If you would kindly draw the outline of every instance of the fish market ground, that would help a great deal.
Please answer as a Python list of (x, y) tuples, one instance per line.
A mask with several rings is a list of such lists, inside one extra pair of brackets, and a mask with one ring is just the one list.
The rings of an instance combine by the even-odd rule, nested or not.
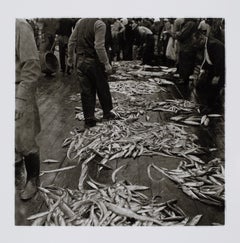
[[(75, 128), (79, 128), (83, 127), (83, 121), (75, 120), (75, 107), (80, 106), (79, 86), (75, 79), (74, 75), (68, 76), (64, 76), (60, 73), (51, 78), (43, 77), (39, 80), (38, 100), (42, 130), (38, 137), (38, 141), (41, 151), (41, 161), (48, 159), (56, 159), (60, 163), (41, 163), (41, 171), (51, 170), (68, 166), (75, 165), (77, 161), (70, 161), (67, 157), (67, 149), (62, 147), (63, 140), (70, 136), (70, 132)], [(127, 180), (134, 184), (148, 186), (150, 189), (143, 192), (149, 197), (153, 197), (158, 198), (159, 202), (163, 202), (173, 199), (177, 199), (178, 206), (182, 208), (186, 215), (193, 217), (199, 214), (203, 215), (198, 225), (205, 225), (224, 224), (224, 207), (220, 207), (212, 206), (190, 198), (180, 189), (178, 185), (162, 174), (152, 169), (151, 175), (155, 180), (150, 180), (147, 171), (148, 166), (152, 163), (159, 167), (170, 169), (178, 168), (179, 162), (183, 159), (159, 156), (141, 156), (136, 158), (116, 159), (109, 162), (109, 164), (113, 170), (125, 165), (117, 174), (117, 180)], [(220, 158), (224, 161), (224, 117), (217, 119), (212, 119), (208, 127), (200, 126), (189, 126), (186, 130), (197, 135), (199, 139), (198, 141), (203, 147), (218, 148), (215, 152), (211, 153), (211, 158), (206, 155), (201, 158), (207, 161), (214, 158)], [(26, 202), (22, 202), (18, 196), (18, 191), (16, 191), (15, 202), (15, 221), (16, 225), (29, 225), (32, 223), (26, 219), (29, 216), (45, 210), (45, 205), (42, 198), (38, 193), (33, 200)], [(77, 189), (81, 169), (80, 165), (73, 169), (61, 172), (45, 174), (41, 176), (41, 186), (44, 187), (53, 184), (60, 187), (73, 189)], [(187, 86), (181, 85), (177, 86), (173, 85), (164, 86), (167, 92), (160, 91), (157, 93), (149, 95), (142, 95), (147, 100), (154, 100), (163, 101), (167, 99), (190, 99), (191, 94)], [(95, 159), (89, 163), (89, 175), (94, 179), (102, 183), (111, 183), (112, 170), (103, 169), (100, 173), (97, 173), (98, 167)], [(161, 111), (156, 112), (146, 111), (148, 116), (149, 122), (157, 122), (163, 125), (167, 123), (171, 114)], [(119, 96), (119, 94), (114, 93), (113, 97)], [(19, 184), (17, 190), (21, 188)]]

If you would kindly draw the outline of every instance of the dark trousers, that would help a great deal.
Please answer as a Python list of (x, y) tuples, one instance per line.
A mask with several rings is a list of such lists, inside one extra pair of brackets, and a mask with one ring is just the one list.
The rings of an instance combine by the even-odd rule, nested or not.
[(120, 55), (119, 44), (119, 40), (118, 36), (116, 36), (112, 38), (113, 46), (113, 51), (112, 49), (113, 54), (113, 58), (115, 58), (116, 56), (117, 60), (120, 60)]
[(77, 67), (77, 73), (80, 84), (81, 92), (81, 97), (83, 110), (85, 121), (94, 119), (94, 114), (96, 102), (96, 94), (98, 95), (99, 101), (102, 108), (104, 114), (108, 114), (111, 110), (113, 108), (112, 103), (112, 99), (108, 83), (107, 76), (104, 69), (104, 65), (99, 62), (95, 60), (88, 61), (82, 60), (78, 60)]
[(66, 68), (66, 63), (65, 58), (66, 56), (67, 44), (61, 41), (59, 41), (59, 53), (60, 63), (61, 69), (64, 73)]
[(154, 54), (154, 36), (152, 35), (147, 35), (146, 38), (145, 43), (143, 49), (143, 64), (145, 64), (152, 65)]
[(195, 63), (196, 54), (193, 50), (193, 52), (189, 52), (181, 51), (179, 53), (179, 63), (178, 70), (181, 78), (186, 82), (190, 81), (189, 80), (189, 76), (193, 74)]
[(224, 82), (225, 84), (224, 78), (224, 74), (220, 75), (220, 78), (219, 83), (214, 85), (211, 83), (214, 76), (214, 72), (210, 69), (209, 70), (205, 70), (204, 74), (199, 78), (197, 85), (195, 85), (196, 92), (198, 96), (199, 102), (200, 103), (206, 106), (211, 110), (211, 107), (216, 113), (216, 108), (217, 110), (219, 106), (221, 106), (224, 101), (224, 99), (222, 102), (222, 96), (220, 91), (224, 88)]
[(132, 60), (133, 58), (133, 54), (132, 52), (133, 46), (132, 42), (130, 42), (126, 41), (124, 48), (123, 56), (123, 60)]

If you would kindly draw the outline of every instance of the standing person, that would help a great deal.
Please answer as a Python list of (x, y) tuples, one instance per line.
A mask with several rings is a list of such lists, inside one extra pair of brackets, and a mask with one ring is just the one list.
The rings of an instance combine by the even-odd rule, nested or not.
[(120, 44), (122, 44), (123, 43), (119, 43), (123, 40), (120, 38), (124, 37), (122, 35), (122, 33), (125, 29), (124, 25), (122, 23), (119, 19), (115, 19), (114, 22), (111, 27), (111, 31), (113, 44), (113, 58), (117, 60), (118, 62), (120, 59)]
[(191, 18), (187, 19), (186, 18), (182, 28), (176, 35), (176, 37), (179, 43), (179, 62), (178, 64), (179, 70), (178, 70), (180, 75), (181, 81), (179, 81), (188, 84), (189, 82), (189, 76), (193, 73), (195, 62), (196, 55), (196, 51), (192, 44), (192, 37), (193, 33), (197, 30), (197, 24), (195, 19), (189, 19)]
[(128, 19), (126, 18), (122, 18), (120, 21), (123, 26), (123, 28), (122, 32), (119, 33), (119, 46), (120, 52), (122, 59), (122, 60), (126, 60), (126, 48), (125, 50), (126, 44), (126, 27), (128, 24)]
[(36, 135), (40, 132), (40, 122), (38, 110), (35, 97), (37, 81), (40, 75), (40, 65), (39, 56), (34, 38), (33, 31), (31, 27), (26, 20), (18, 19), (16, 21), (16, 43), (15, 48), (16, 74), (16, 78), (15, 82), (16, 86), (15, 103), (15, 175), (17, 175), (25, 163), (26, 172), (27, 174), (26, 183), (23, 190), (20, 194), (20, 198), (24, 200), (32, 198), (37, 191), (39, 180), (39, 171), (40, 167), (39, 150), (35, 140)]
[(113, 42), (111, 30), (111, 26), (114, 20), (111, 18), (102, 18), (103, 23), (104, 22), (106, 26), (105, 43), (105, 47), (108, 57), (110, 65), (111, 65), (111, 64), (113, 60)]
[(106, 24), (101, 19), (93, 18), (85, 18), (87, 19), (82, 19), (77, 22), (74, 30), (70, 37), (68, 47), (68, 63), (71, 67), (73, 64), (73, 55), (74, 47), (76, 47), (77, 65), (77, 74), (79, 79), (81, 90), (81, 97), (83, 110), (85, 121), (85, 128), (95, 126), (97, 121), (94, 115), (96, 100), (96, 95), (97, 93), (103, 112), (103, 120), (115, 119), (115, 115), (111, 111), (113, 107), (112, 100), (107, 78), (107, 74), (112, 73), (112, 68), (109, 62), (105, 46)]
[(160, 36), (160, 35), (162, 31), (163, 26), (161, 26), (160, 18), (156, 18), (155, 17), (154, 22), (151, 27), (152, 32), (153, 30), (155, 45), (155, 49), (154, 54), (156, 55), (160, 55), (160, 52), (158, 48), (158, 43)]
[(59, 27), (59, 19), (53, 18), (42, 18), (44, 19), (39, 19), (39, 23), (40, 21), (42, 24), (42, 28), (41, 30), (43, 41), (42, 45), (40, 47), (40, 51), (43, 53), (47, 52), (45, 51), (49, 51), (53, 48), (56, 35), (56, 32)]
[(175, 72), (179, 73), (179, 63), (178, 65), (179, 61), (179, 43), (177, 39), (177, 36), (180, 32), (184, 24), (185, 19), (183, 18), (178, 18), (174, 20), (173, 27), (173, 34), (172, 36), (175, 41), (176, 51), (176, 63), (177, 71)]
[(59, 53), (61, 70), (63, 73), (67, 72), (67, 74), (70, 74), (69, 69), (66, 70), (66, 63), (65, 59), (67, 48), (69, 38), (72, 32), (72, 28), (74, 24), (72, 20), (72, 19), (65, 18), (61, 18), (59, 21), (59, 27), (56, 32), (57, 36), (58, 34), (59, 49)]
[(171, 38), (172, 29), (172, 25), (169, 19), (165, 18), (164, 21), (164, 26), (162, 30), (161, 37), (160, 37), (162, 44), (162, 51), (161, 49), (163, 62), (166, 66), (167, 59), (166, 54), (166, 52), (168, 43), (170, 36)]
[(123, 56), (123, 60), (128, 60), (126, 61), (132, 60), (133, 55), (132, 50), (133, 52), (133, 41), (134, 36), (132, 28), (132, 20), (130, 19), (126, 19), (129, 20), (125, 22), (124, 40), (124, 45)]

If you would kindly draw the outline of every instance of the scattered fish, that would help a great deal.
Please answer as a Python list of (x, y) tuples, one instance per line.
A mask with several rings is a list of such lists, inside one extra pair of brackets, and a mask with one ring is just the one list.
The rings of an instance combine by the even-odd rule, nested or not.
[[(90, 160), (97, 154), (101, 155), (102, 161), (98, 163), (103, 167), (110, 161), (119, 158), (125, 158), (130, 157), (134, 158), (145, 155), (161, 155), (173, 157), (188, 157), (189, 160), (193, 159), (187, 154), (185, 154), (181, 151), (186, 151), (192, 149), (196, 150), (201, 147), (194, 142), (198, 138), (193, 134), (187, 133), (183, 128), (173, 124), (161, 125), (159, 123), (143, 122), (136, 121), (132, 122), (128, 120), (115, 120), (104, 123), (102, 123), (92, 128), (85, 130), (85, 132), (77, 132), (71, 137), (68, 139), (71, 141), (67, 152), (67, 155), (69, 159), (79, 158), (79, 163)], [(194, 161), (201, 163), (203, 162), (195, 156)]]
[(75, 168), (77, 167), (75, 166), (66, 166), (68, 167), (64, 167), (57, 169), (52, 170), (42, 171), (40, 172), (40, 176), (44, 175), (45, 174), (53, 173), (60, 172), (68, 170)]
[[(224, 169), (219, 159), (215, 159), (205, 163), (199, 163), (199, 161), (194, 161), (195, 163), (191, 163), (191, 167), (188, 166), (188, 162), (184, 161), (179, 165), (177, 170), (169, 170), (165, 168), (160, 168), (153, 164), (149, 165), (149, 168), (153, 167), (154, 168), (165, 175), (180, 186), (184, 193), (185, 193), (192, 198), (199, 200), (207, 204), (219, 206), (224, 206), (224, 183), (225, 185), (224, 176)], [(192, 159), (194, 158), (192, 155)], [(151, 177), (148, 178), (152, 179)]]
[(59, 161), (54, 159), (47, 159), (43, 161), (41, 162), (43, 163), (59, 163)]
[[(77, 190), (70, 190), (66, 188), (54, 187), (54, 189), (48, 188), (49, 189), (40, 188), (40, 194), (43, 198), (46, 205), (49, 211), (36, 214), (28, 217), (28, 220), (32, 221), (32, 225), (39, 225), (46, 226), (50, 225), (63, 226), (144, 226), (153, 226), (190, 225), (194, 225), (198, 224), (201, 215), (197, 215), (192, 219), (186, 216), (184, 212), (177, 205), (177, 200), (171, 200), (159, 203), (150, 199), (143, 194), (137, 191), (140, 190), (147, 190), (148, 187), (138, 185), (134, 185), (121, 181), (117, 182), (110, 186), (104, 185), (99, 188), (98, 183), (91, 179), (91, 181), (86, 181), (87, 184), (91, 186), (91, 189)], [(62, 192), (62, 197), (57, 194), (58, 191)], [(146, 205), (147, 200), (148, 201), (153, 203)]]

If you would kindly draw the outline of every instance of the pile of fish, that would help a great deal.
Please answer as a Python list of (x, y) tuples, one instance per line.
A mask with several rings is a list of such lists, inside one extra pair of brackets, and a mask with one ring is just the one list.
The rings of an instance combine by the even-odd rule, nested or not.
[(173, 82), (162, 78), (152, 78), (148, 79), (148, 81), (156, 83), (159, 85), (175, 85)]
[(142, 78), (157, 77), (161, 77), (165, 75), (167, 73), (171, 73), (176, 71), (176, 68), (170, 68), (163, 66), (151, 66), (147, 65), (141, 66), (138, 64), (137, 63), (130, 65), (127, 63), (122, 62), (120, 63), (114, 63), (114, 66), (118, 68), (119, 69), (115, 72), (118, 74), (125, 76), (137, 78)]
[[(114, 97), (113, 102), (114, 103), (114, 107), (112, 111), (118, 118), (123, 120), (127, 119), (131, 119), (135, 118), (137, 120), (140, 116), (145, 114), (147, 109), (145, 108), (149, 107), (154, 104), (154, 101), (146, 101), (146, 99), (139, 97), (129, 96), (125, 98)], [(76, 112), (75, 118), (81, 121), (85, 120), (84, 119), (84, 116), (81, 107), (75, 107), (75, 114)], [(95, 108), (95, 117), (100, 120), (101, 120), (102, 116), (103, 116), (103, 111), (99, 108)]]
[[(147, 100), (141, 97), (129, 96), (125, 98), (121, 98), (115, 97), (114, 102), (114, 106), (113, 111), (117, 117), (124, 120), (130, 118), (136, 118), (136, 120), (142, 115), (146, 114), (146, 111), (162, 111), (169, 112), (180, 113), (198, 112), (199, 110), (198, 105), (193, 102), (187, 100), (181, 99), (172, 100), (168, 99), (164, 101), (152, 100)], [(192, 116), (190, 117), (183, 114), (169, 118), (173, 121), (179, 121), (186, 124), (191, 125), (199, 125), (202, 123), (201, 118), (203, 117), (199, 116)], [(81, 107), (76, 107), (76, 114), (75, 118), (81, 121), (84, 120), (83, 112)], [(101, 119), (103, 114), (102, 110), (99, 108), (95, 108), (95, 118)], [(207, 117), (206, 115), (202, 118), (206, 117), (208, 119), (214, 116), (216, 117), (221, 115), (215, 114), (209, 114)], [(203, 122), (208, 122), (204, 120)], [(146, 119), (148, 121), (147, 116)]]
[(87, 182), (91, 189), (82, 191), (78, 190), (73, 190), (52, 186), (44, 188), (39, 188), (42, 195), (47, 206), (47, 211), (30, 216), (28, 219), (32, 221), (32, 225), (57, 226), (157, 226), (186, 225), (196, 225), (200, 220), (203, 215), (197, 215), (193, 218), (187, 217), (180, 207), (176, 205), (177, 200), (171, 200), (161, 203), (155, 202), (139, 191), (149, 189), (144, 186), (133, 185), (125, 182), (119, 182), (109, 186), (96, 182), (90, 178), (91, 179)]
[(125, 94), (129, 96), (134, 95), (141, 95), (157, 93), (161, 91), (167, 92), (165, 91), (167, 90), (161, 87), (157, 84), (149, 81), (140, 81), (132, 80), (128, 80), (126, 81), (121, 81), (113, 82), (109, 82), (110, 90), (112, 92), (117, 92)]
[(128, 74), (130, 74), (134, 77), (141, 78), (155, 77), (159, 77), (159, 78), (163, 76), (164, 74), (164, 72), (148, 71), (146, 71), (141, 69), (139, 70), (133, 71), (129, 71)]
[(102, 159), (101, 164), (105, 164), (113, 159), (130, 157), (135, 158), (142, 155), (160, 155), (174, 157), (184, 157), (191, 161), (204, 164), (204, 162), (199, 157), (195, 156), (203, 152), (202, 148), (194, 142), (198, 139), (196, 135), (188, 133), (181, 126), (173, 124), (161, 125), (157, 123), (142, 122), (138, 121), (132, 122), (132, 119), (127, 119), (125, 120), (115, 120), (103, 123), (99, 123), (97, 126), (87, 129), (83, 132), (73, 132), (71, 137), (67, 138), (63, 143), (63, 147), (68, 146), (67, 157), (70, 159), (78, 159), (79, 162), (85, 161), (89, 161), (97, 155), (103, 158)]
[(133, 79), (133, 75), (128, 73), (130, 71), (138, 70), (141, 69), (141, 66), (139, 61), (122, 61), (120, 62), (114, 62), (112, 66), (113, 66), (113, 74), (110, 75), (109, 78), (110, 81), (117, 81)]
[(184, 193), (191, 197), (193, 199), (195, 199), (207, 204), (218, 206), (223, 206), (225, 198), (224, 194), (225, 182), (225, 176), (223, 164), (220, 159), (216, 158), (203, 165), (196, 163), (189, 163), (185, 161), (181, 162), (177, 169), (169, 170), (165, 168), (160, 168), (153, 164), (149, 166), (148, 171), (152, 167), (159, 171), (178, 184)]
[(170, 120), (182, 123), (189, 125), (197, 125), (197, 126), (201, 125), (208, 126), (209, 122), (210, 122), (210, 118), (218, 118), (223, 117), (219, 114), (210, 114), (201, 116), (197, 115), (195, 115), (187, 116), (182, 114), (182, 115), (175, 116), (170, 118)]
[[(112, 110), (112, 111), (115, 115), (117, 118), (125, 120), (128, 119), (133, 119), (137, 120), (138, 119), (140, 115), (144, 115), (145, 113), (146, 112), (142, 109), (140, 110), (136, 107), (134, 107), (132, 106), (127, 109), (126, 108), (126, 104), (120, 104), (116, 106)], [(84, 121), (84, 115), (82, 111), (75, 108), (76, 110), (75, 118), (81, 121)], [(99, 120), (101, 120), (103, 116), (103, 112), (102, 109), (96, 108), (95, 109), (95, 117)]]
[(182, 99), (166, 99), (165, 101), (153, 102), (150, 105), (147, 109), (155, 111), (161, 111), (177, 113), (181, 111), (182, 112), (192, 112), (196, 111), (200, 112), (199, 110), (199, 106), (195, 103), (194, 102)]
[(135, 80), (148, 81), (152, 81), (160, 85), (174, 85), (174, 83), (163, 78), (167, 75), (167, 74), (176, 72), (176, 68), (170, 68), (162, 66), (151, 66), (147, 65), (141, 66), (139, 61), (132, 61), (130, 62), (126, 61), (122, 61), (120, 62), (114, 62), (113, 65), (113, 70), (115, 70), (114, 74), (110, 75), (110, 78), (109, 76), (110, 81), (114, 81)]

